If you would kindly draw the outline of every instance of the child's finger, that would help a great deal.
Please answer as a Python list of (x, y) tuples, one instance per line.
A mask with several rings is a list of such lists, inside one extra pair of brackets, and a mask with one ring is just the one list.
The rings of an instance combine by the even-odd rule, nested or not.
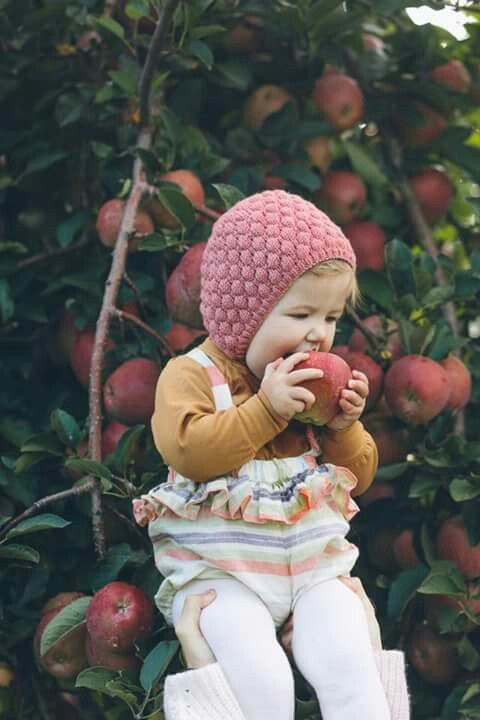
[(309, 380), (322, 378), (324, 374), (322, 370), (313, 368), (310, 369), (294, 370), (288, 373), (287, 381), (289, 385), (295, 385)]
[(342, 398), (348, 401), (355, 407), (362, 407), (364, 403), (364, 398), (354, 391), (348, 390), (342, 390)]
[(303, 402), (304, 406), (300, 412), (304, 410), (303, 409), (311, 407), (315, 401), (315, 395), (310, 391), (300, 386), (294, 386), (291, 391), (291, 395), (290, 396), (293, 400)]
[(352, 377), (356, 379), (356, 380), (360, 380), (367, 384), (368, 385), (369, 384), (368, 377), (362, 372), (354, 369), (353, 371), (352, 369)]
[(296, 352), (284, 359), (282, 366), (282, 369), (289, 373), (294, 368), (296, 364), (308, 358), (309, 354), (304, 352)]
[(367, 397), (369, 393), (369, 388), (368, 384), (361, 381), (350, 380), (348, 384), (349, 388), (354, 391), (358, 394), (363, 398)]

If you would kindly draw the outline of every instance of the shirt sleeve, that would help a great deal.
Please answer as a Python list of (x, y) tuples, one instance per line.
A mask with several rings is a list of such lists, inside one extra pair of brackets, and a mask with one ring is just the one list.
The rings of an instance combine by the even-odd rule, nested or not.
[(322, 453), (321, 460), (326, 463), (330, 463), (350, 469), (357, 478), (358, 482), (352, 493), (355, 496), (364, 493), (372, 483), (378, 467), (378, 452), (374, 441), (370, 434), (366, 431), (360, 421), (356, 421), (353, 425), (343, 431), (336, 431), (326, 428), (321, 438)]
[(154, 412), (151, 425), (155, 444), (167, 464), (183, 475), (197, 482), (202, 482), (232, 471), (254, 458), (260, 448), (270, 441), (287, 426), (288, 422), (276, 413), (261, 390), (242, 404), (217, 412), (206, 370), (191, 358), (182, 357), (171, 360), (163, 370), (157, 383)]

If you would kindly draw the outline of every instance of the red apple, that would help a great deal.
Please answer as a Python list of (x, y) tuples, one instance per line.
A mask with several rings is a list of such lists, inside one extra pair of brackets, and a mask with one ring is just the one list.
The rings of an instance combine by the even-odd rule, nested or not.
[[(193, 205), (204, 205), (205, 201), (205, 194), (203, 186), (198, 176), (189, 170), (183, 169), (178, 169), (163, 174), (159, 176), (159, 180), (175, 184)], [(152, 195), (145, 205), (157, 224), (162, 227), (173, 229), (178, 229), (180, 226), (179, 221), (164, 206), (157, 195)]]
[[(403, 353), (397, 324), (393, 320), (384, 318), (379, 315), (372, 315), (362, 320), (364, 325), (375, 334), (382, 341), (384, 348), (382, 351), (388, 353), (388, 357), (394, 360), (399, 358)], [(369, 342), (364, 334), (359, 328), (355, 328), (353, 333), (349, 342), (349, 346), (352, 351), (365, 352), (372, 349)]]
[(447, 375), (451, 390), (451, 394), (446, 407), (453, 411), (457, 411), (465, 406), (470, 400), (472, 388), (472, 382), (470, 372), (463, 362), (457, 357), (451, 355), (440, 362)]
[(460, 669), (455, 638), (445, 635), (439, 635), (427, 624), (419, 624), (413, 628), (407, 647), (407, 654), (408, 660), (425, 682), (434, 685), (443, 685), (454, 680)]
[(367, 410), (374, 407), (382, 393), (384, 376), (383, 370), (380, 365), (373, 360), (370, 356), (360, 352), (349, 351), (344, 358), (352, 370), (357, 370), (364, 373), (367, 376), (369, 385), (369, 393), (366, 405)]
[(430, 73), (430, 77), (437, 83), (442, 85), (452, 91), (460, 93), (468, 93), (471, 85), (471, 79), (470, 74), (463, 63), (455, 58), (445, 63), (435, 67)]
[(264, 32), (264, 22), (261, 17), (253, 15), (246, 15), (236, 24), (226, 34), (222, 39), (222, 44), (227, 50), (241, 53), (250, 54), (257, 52), (262, 45)]
[(274, 84), (267, 84), (259, 87), (250, 94), (245, 104), (243, 112), (243, 119), (245, 126), (252, 130), (259, 130), (265, 121), (270, 115), (279, 111), (283, 108), (285, 104), (293, 100), (293, 97), (283, 88)]
[(402, 531), (395, 539), (393, 543), (393, 552), (397, 565), (404, 570), (414, 568), (421, 564), (421, 561), (418, 556), (414, 543), (414, 535), (411, 529), (407, 528)]
[(58, 640), (44, 655), (40, 656), (41, 639), (45, 630), (53, 618), (65, 607), (78, 598), (84, 595), (81, 593), (61, 593), (50, 600), (43, 608), (41, 618), (34, 635), (34, 653), (38, 664), (54, 677), (61, 679), (74, 678), (83, 669), (87, 666), (87, 659), (85, 653), (85, 642), (86, 632), (85, 623), (75, 626), (65, 635)]
[(310, 409), (296, 415), (295, 419), (308, 423), (312, 423), (316, 425), (324, 425), (334, 418), (341, 410), (339, 403), (341, 392), (347, 385), (351, 377), (351, 370), (347, 363), (336, 354), (311, 351), (307, 359), (297, 364), (294, 370), (309, 369), (314, 368), (323, 370), (323, 377), (305, 382), (303, 386), (312, 392), (316, 396), (316, 401)]
[(361, 33), (361, 40), (363, 48), (367, 51), (375, 53), (381, 55), (385, 55), (385, 44), (383, 40), (379, 37), (375, 35), (368, 33)]
[(366, 428), (373, 438), (377, 447), (379, 467), (395, 463), (404, 462), (408, 451), (408, 432), (403, 428), (398, 428), (398, 421), (377, 411), (378, 405), (375, 412), (365, 416), (363, 420)]
[(86, 624), (92, 647), (96, 649), (100, 648), (115, 653), (124, 654), (132, 651), (135, 643), (139, 640), (149, 637), (152, 631), (155, 613), (153, 604), (149, 597), (139, 588), (131, 584), (119, 580), (106, 585), (93, 596), (87, 611)]
[(87, 660), (89, 666), (101, 666), (116, 671), (128, 671), (135, 672), (139, 669), (141, 662), (132, 652), (123, 654), (123, 653), (114, 652), (97, 643), (87, 634), (85, 647)]
[(426, 168), (409, 179), (409, 183), (419, 203), (421, 209), (428, 223), (432, 224), (438, 221), (446, 214), (453, 192), (453, 186), (446, 174), (434, 168)]
[(74, 316), (66, 309), (62, 315), (58, 323), (54, 337), (48, 348), (52, 360), (57, 367), (65, 366), (69, 363), (71, 348), (78, 332), (75, 325)]
[[(100, 209), (97, 217), (96, 228), (101, 241), (107, 247), (114, 248), (120, 228), (125, 206), (125, 201), (118, 199), (113, 199), (106, 202)], [(135, 223), (135, 235), (134, 242), (130, 241), (130, 249), (138, 249), (139, 238), (144, 235), (148, 235), (154, 232), (154, 225), (151, 216), (143, 210), (139, 209), (136, 216)]]
[(437, 552), (439, 559), (452, 561), (466, 578), (473, 579), (480, 576), (480, 544), (473, 546), (470, 544), (463, 519), (460, 515), (455, 515), (446, 520), (441, 527), (437, 539)]
[(362, 508), (364, 508), (373, 503), (379, 500), (389, 498), (395, 498), (395, 493), (394, 488), (390, 485), (384, 482), (376, 480), (372, 484), (367, 490), (366, 492), (358, 496), (358, 501)]
[(367, 189), (362, 179), (357, 175), (351, 172), (339, 170), (328, 172), (324, 179), (323, 186), (315, 193), (316, 201), (322, 206), (335, 222), (343, 225), (352, 222), (362, 212), (367, 200)]
[[(70, 364), (74, 374), (79, 382), (87, 389), (89, 384), (90, 369), (95, 338), (95, 330), (91, 329), (86, 329), (75, 336), (70, 353)], [(107, 339), (106, 346), (106, 350), (112, 350), (115, 346), (112, 340)]]
[(119, 421), (127, 424), (148, 423), (153, 413), (156, 384), (160, 373), (160, 369), (157, 363), (149, 359), (143, 358), (134, 358), (123, 363), (110, 375), (105, 384), (103, 394), (105, 409), (109, 416)]
[(413, 147), (423, 146), (429, 144), (443, 133), (447, 126), (447, 122), (444, 117), (428, 106), (418, 101), (415, 105), (415, 110), (419, 117), (418, 122), (412, 123), (406, 118), (399, 113), (395, 121), (396, 124), (404, 143)]
[(204, 330), (196, 330), (179, 323), (174, 323), (168, 332), (164, 336), (169, 343), (172, 349), (176, 352), (184, 350), (191, 345), (196, 338), (204, 336), (206, 334)]
[(189, 248), (168, 278), (165, 291), (167, 307), (173, 318), (179, 322), (193, 328), (203, 329), (203, 322), (200, 310), (200, 292), (201, 276), (200, 272), (202, 259), (207, 243), (201, 242)]
[(391, 527), (385, 527), (378, 531), (367, 540), (367, 551), (368, 557), (372, 565), (378, 570), (384, 573), (388, 573), (397, 569), (397, 565), (393, 549), (394, 542), (398, 534), (398, 529)]
[(386, 373), (385, 380), (385, 397), (393, 415), (407, 422), (414, 424), (426, 424), (443, 410), (446, 406), (450, 396), (450, 387), (446, 373), (439, 363), (427, 357), (416, 355), (407, 355), (394, 362)]
[(106, 426), (102, 432), (102, 457), (106, 457), (114, 452), (122, 436), (130, 428), (126, 425), (116, 421), (112, 421)]
[(333, 127), (339, 130), (344, 130), (352, 127), (357, 124), (364, 114), (364, 98), (362, 90), (355, 79), (345, 74), (339, 73), (331, 74), (324, 74), (315, 82), (312, 99), (320, 113)]
[[(480, 600), (475, 583), (469, 583), (469, 595), (472, 597), (462, 596), (462, 597), (439, 594), (431, 595), (425, 595), (424, 602), (425, 616), (434, 629), (440, 630), (442, 611), (447, 608), (457, 611), (458, 615), (465, 607), (471, 614), (480, 615)], [(472, 620), (465, 618), (463, 628), (467, 634), (480, 626)]]
[(379, 271), (383, 270), (385, 266), (384, 249), (386, 240), (386, 236), (382, 228), (376, 223), (369, 221), (357, 221), (346, 225), (343, 229), (345, 234), (350, 241), (356, 256), (358, 270), (369, 269)]

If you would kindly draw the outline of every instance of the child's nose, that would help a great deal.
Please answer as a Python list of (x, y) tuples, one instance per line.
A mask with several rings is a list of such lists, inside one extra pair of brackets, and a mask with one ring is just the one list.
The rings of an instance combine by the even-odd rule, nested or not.
[(306, 338), (309, 342), (316, 343), (321, 343), (325, 340), (326, 336), (326, 328), (324, 323), (320, 323), (311, 327), (308, 334)]

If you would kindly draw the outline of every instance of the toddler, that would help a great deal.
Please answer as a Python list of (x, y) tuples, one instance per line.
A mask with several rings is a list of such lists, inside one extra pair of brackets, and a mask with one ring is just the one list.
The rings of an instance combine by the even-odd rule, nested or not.
[(152, 427), (155, 444), (170, 467), (169, 479), (133, 503), (137, 522), (148, 524), (157, 566), (164, 578), (155, 600), (169, 622), (177, 622), (186, 596), (214, 588), (217, 600), (202, 612), (201, 630), (223, 670), (247, 720), (294, 720), (293, 675), (287, 658), (275, 632), (293, 612), (292, 652), (298, 668), (317, 693), (324, 720), (389, 720), (390, 714), (376, 665), (361, 601), (338, 577), (349, 575), (359, 552), (346, 538), (350, 519), (358, 509), (350, 494), (364, 492), (373, 479), (377, 464), (376, 446), (359, 421), (369, 392), (366, 375), (354, 369), (347, 389), (343, 390), (338, 414), (323, 428), (314, 430), (294, 420), (294, 415), (312, 406), (315, 396), (300, 384), (323, 374), (319, 369), (294, 369), (310, 350), (330, 351), (337, 322), (347, 303), (356, 301), (355, 256), (346, 236), (322, 211), (298, 196), (279, 190), (263, 192), (240, 201), (215, 222), (202, 262), (201, 311), (209, 337), (200, 346), (167, 364), (158, 381)]

